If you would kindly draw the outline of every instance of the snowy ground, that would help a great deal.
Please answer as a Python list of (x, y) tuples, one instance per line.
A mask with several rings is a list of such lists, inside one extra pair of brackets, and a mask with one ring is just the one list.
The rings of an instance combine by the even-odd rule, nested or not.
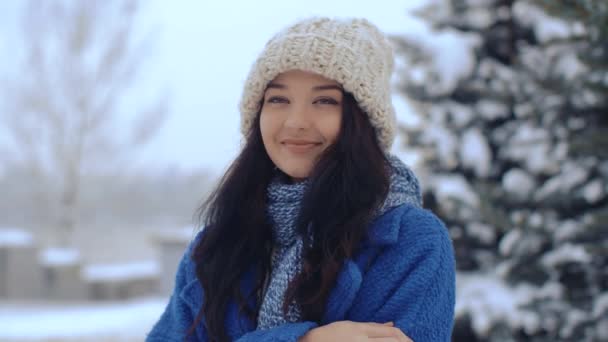
[(67, 304), (61, 303), (14, 303), (0, 302), (0, 342), (19, 342), (26, 341), (65, 342), (69, 341), (90, 342), (120, 342), (143, 341), (146, 334), (157, 320), (164, 309), (168, 299), (157, 297), (124, 302)]

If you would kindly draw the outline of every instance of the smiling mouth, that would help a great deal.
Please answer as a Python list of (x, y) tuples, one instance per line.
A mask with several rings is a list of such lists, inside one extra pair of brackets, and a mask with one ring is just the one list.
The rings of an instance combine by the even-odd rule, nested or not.
[(310, 151), (321, 145), (321, 143), (307, 142), (282, 142), (281, 145), (291, 152), (296, 153), (305, 153)]

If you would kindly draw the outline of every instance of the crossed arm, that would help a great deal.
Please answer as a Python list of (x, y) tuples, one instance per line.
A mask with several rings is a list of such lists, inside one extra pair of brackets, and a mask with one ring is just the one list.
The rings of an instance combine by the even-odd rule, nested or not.
[[(369, 270), (358, 296), (371, 296), (377, 305), (372, 309), (363, 305), (354, 305), (346, 315), (345, 321), (340, 321), (321, 326), (313, 322), (288, 323), (268, 330), (254, 330), (236, 338), (237, 342), (268, 342), (272, 341), (295, 342), (317, 342), (341, 340), (368, 341), (380, 342), (413, 340), (417, 342), (438, 341), (450, 341), (454, 311), (455, 265), (451, 242), (444, 227), (443, 229), (429, 229), (430, 233), (426, 233), (406, 239), (386, 249), (374, 263), (382, 265)], [(184, 341), (185, 332), (192, 322), (191, 310), (179, 294), (188, 281), (185, 276), (190, 266), (185, 256), (180, 264), (176, 278), (176, 288), (165, 311), (146, 339), (147, 342), (166, 341)], [(419, 212), (419, 216), (415, 221), (420, 229), (443, 224), (432, 215)], [(206, 341), (205, 331), (201, 331), (198, 340)], [(393, 322), (392, 326), (381, 323)], [(356, 299), (355, 303), (366, 301)]]

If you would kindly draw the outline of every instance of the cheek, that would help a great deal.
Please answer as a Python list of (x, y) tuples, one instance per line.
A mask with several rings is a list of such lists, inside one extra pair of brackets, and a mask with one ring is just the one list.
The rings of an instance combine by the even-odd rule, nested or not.
[(339, 114), (333, 115), (325, 118), (318, 126), (322, 134), (330, 145), (334, 143), (337, 139), (339, 135), (341, 127), (342, 117), (341, 113)]
[(273, 149), (274, 136), (275, 136), (277, 132), (277, 128), (278, 124), (276, 119), (273, 119), (273, 116), (262, 112), (260, 116), (260, 127), (263, 143), (268, 153)]

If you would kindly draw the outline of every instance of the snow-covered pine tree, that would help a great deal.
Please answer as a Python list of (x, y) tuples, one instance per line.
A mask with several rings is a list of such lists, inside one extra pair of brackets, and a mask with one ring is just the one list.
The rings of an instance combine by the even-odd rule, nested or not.
[[(487, 278), (505, 281), (475, 295), (488, 301), (460, 297), (454, 341), (471, 332), (463, 322), (470, 322), (477, 339), (487, 341), (591, 341), (608, 339), (608, 158), (608, 3), (604, 0), (562, 1), (536, 0), (437, 0), (418, 12), (441, 36), (457, 37), (470, 46), (470, 59), (447, 59), (455, 46), (434, 51), (429, 41), (413, 37), (395, 37), (403, 67), (399, 89), (422, 117), (422, 124), (415, 128), (402, 126), (402, 135), (408, 147), (418, 149), (423, 157), (423, 172), (426, 176), (425, 205), (442, 217), (449, 227), (454, 243), (459, 273), (459, 287), (476, 282), (474, 274), (484, 277), (484, 284), (496, 284)], [(506, 293), (505, 300), (492, 299)]]

